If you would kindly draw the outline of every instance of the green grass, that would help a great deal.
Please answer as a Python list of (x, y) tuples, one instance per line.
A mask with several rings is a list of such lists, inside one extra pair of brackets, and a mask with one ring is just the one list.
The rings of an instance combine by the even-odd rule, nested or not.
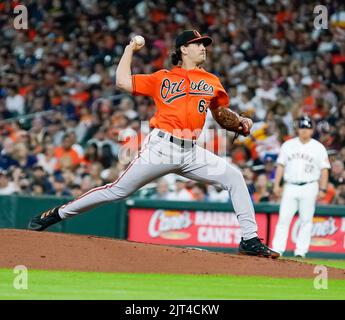
[(345, 269), (345, 260), (339, 260), (315, 259), (300, 259), (292, 258), (292, 260), (298, 261), (305, 262), (318, 265), (324, 265), (326, 266), (338, 268)]
[[(107, 273), (85, 272), (73, 272), (28, 270), (28, 290), (16, 290), (13, 286), (14, 278), (18, 275), (9, 269), (0, 269), (0, 299), (41, 299), (45, 300), (56, 299), (114, 299), (118, 300), (139, 299), (246, 299), (345, 299), (345, 281), (339, 280), (328, 280), (328, 290), (323, 289), (319, 290), (314, 289), (314, 279), (288, 279), (261, 277), (210, 275), (182, 275), (148, 274)], [(322, 261), (324, 265), (335, 265), (345, 268), (345, 261)]]

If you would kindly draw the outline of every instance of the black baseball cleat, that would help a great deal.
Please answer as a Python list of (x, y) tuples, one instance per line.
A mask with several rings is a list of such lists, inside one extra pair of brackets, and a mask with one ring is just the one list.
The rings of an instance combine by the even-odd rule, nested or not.
[(281, 256), (280, 255), (279, 253), (272, 250), (264, 244), (262, 242), (260, 238), (256, 237), (248, 240), (244, 240), (241, 237), (241, 241), (239, 247), (239, 254), (255, 256), (264, 257), (275, 259)]
[(61, 221), (62, 220), (60, 216), (58, 215), (58, 211), (59, 207), (55, 207), (57, 208), (50, 209), (35, 217), (29, 222), (28, 229), (34, 231), (42, 231), (49, 227), (50, 226)]

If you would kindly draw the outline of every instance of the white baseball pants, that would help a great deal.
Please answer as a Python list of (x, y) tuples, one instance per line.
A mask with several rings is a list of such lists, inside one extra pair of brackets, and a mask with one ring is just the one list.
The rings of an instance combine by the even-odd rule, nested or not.
[(281, 253), (285, 252), (291, 222), (293, 217), (297, 211), (299, 212), (300, 228), (297, 234), (296, 243), (294, 254), (297, 255), (305, 256), (309, 249), (313, 224), (312, 223), (315, 210), (315, 205), (318, 192), (318, 181), (300, 186), (291, 184), (285, 184), (284, 187), (279, 213), (279, 217), (274, 236), (272, 245), (272, 249)]
[(101, 204), (126, 198), (143, 186), (153, 180), (169, 173), (174, 173), (197, 181), (214, 184), (218, 184), (230, 193), (234, 209), (238, 218), (242, 233), (243, 238), (246, 240), (257, 236), (257, 225), (255, 219), (255, 213), (248, 190), (241, 172), (236, 168), (222, 158), (199, 146), (195, 145), (194, 147), (190, 145), (183, 148), (179, 145), (169, 141), (171, 135), (167, 133), (162, 137), (158, 136), (160, 130), (154, 128), (144, 141), (141, 150), (133, 161), (129, 164), (127, 168), (115, 182), (91, 190), (72, 201), (60, 207), (59, 212), (60, 218), (65, 219), (71, 217), (91, 209)]

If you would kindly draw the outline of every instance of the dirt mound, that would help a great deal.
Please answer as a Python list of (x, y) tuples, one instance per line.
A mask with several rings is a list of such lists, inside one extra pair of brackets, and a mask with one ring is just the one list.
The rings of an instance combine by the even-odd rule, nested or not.
[[(110, 272), (151, 273), (207, 274), (256, 275), (278, 277), (311, 278), (315, 277), (313, 265), (281, 259), (275, 260), (191, 249), (147, 244), (97, 237), (45, 232), (41, 233), (22, 230), (0, 229), (0, 267), (12, 268), (17, 265), (24, 265), (29, 269), (66, 270)], [(345, 279), (345, 271), (340, 269), (328, 268), (328, 273), (331, 278)]]

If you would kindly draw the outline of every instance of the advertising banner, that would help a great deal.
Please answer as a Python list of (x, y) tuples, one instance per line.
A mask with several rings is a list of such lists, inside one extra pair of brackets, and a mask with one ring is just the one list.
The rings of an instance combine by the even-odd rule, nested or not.
[[(131, 208), (129, 211), (129, 225), (128, 240), (147, 243), (160, 244), (189, 246), (222, 247), (237, 248), (241, 238), (241, 230), (236, 216), (234, 212), (227, 212), (180, 210), (148, 209)], [(258, 213), (256, 217), (259, 229), (259, 237), (266, 239), (267, 229), (267, 215)]]
[[(311, 244), (309, 251), (314, 252), (345, 253), (345, 217), (319, 216), (314, 216), (313, 221)], [(293, 251), (295, 248), (296, 238), (300, 228), (300, 221), (297, 214), (291, 222), (289, 234), (286, 251)], [(270, 235), (270, 245), (272, 245), (275, 230), (278, 220), (278, 214), (271, 214)]]

